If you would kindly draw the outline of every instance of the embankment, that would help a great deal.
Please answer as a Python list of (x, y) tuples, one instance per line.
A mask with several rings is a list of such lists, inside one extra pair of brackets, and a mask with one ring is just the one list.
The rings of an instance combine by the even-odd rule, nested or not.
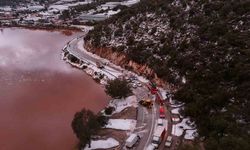
[(175, 91), (175, 87), (172, 85), (167, 83), (158, 77), (154, 70), (152, 69), (147, 65), (138, 64), (137, 62), (133, 61), (128, 59), (125, 54), (116, 52), (109, 48), (97, 48), (92, 46), (89, 42), (85, 41), (85, 44), (83, 45), (87, 51), (98, 55), (103, 58), (105, 58), (111, 61), (111, 62), (128, 70), (130, 70), (138, 74), (146, 77), (153, 81), (159, 85), (163, 87), (165, 87), (171, 90), (171, 91)]

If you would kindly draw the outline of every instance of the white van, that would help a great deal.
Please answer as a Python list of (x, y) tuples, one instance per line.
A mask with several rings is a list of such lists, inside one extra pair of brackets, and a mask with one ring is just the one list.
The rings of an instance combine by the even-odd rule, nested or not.
[(136, 134), (131, 134), (126, 141), (125, 147), (126, 146), (127, 148), (131, 148), (139, 141), (140, 137)]
[(163, 126), (163, 119), (158, 119), (157, 122), (158, 127), (159, 126)]

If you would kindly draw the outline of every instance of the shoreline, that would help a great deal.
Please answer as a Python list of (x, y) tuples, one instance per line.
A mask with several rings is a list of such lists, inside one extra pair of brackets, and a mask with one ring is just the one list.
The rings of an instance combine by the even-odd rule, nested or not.
[(68, 30), (78, 32), (82, 31), (81, 28), (72, 26), (71, 27), (69, 26), (41, 26), (25, 25), (0, 25), (0, 28), (21, 28), (33, 30), (42, 30), (51, 31), (64, 30)]
[[(131, 73), (137, 77), (139, 82), (140, 81), (138, 77), (142, 77), (133, 70), (132, 71), (128, 70), (125, 68), (120, 66), (119, 64), (115, 63), (110, 59), (99, 55), (99, 52), (95, 53), (95, 50), (89, 51), (85, 46), (84, 35), (76, 38), (70, 41), (66, 44), (62, 50), (63, 50), (63, 57), (67, 59), (67, 55), (73, 55), (78, 61), (79, 59), (78, 63), (72, 62), (69, 60), (65, 60), (73, 66), (83, 70), (88, 74), (93, 77), (95, 81), (95, 77), (87, 71), (86, 70), (86, 69), (90, 63), (89, 64), (88, 59), (84, 58), (84, 56), (82, 60), (78, 50), (78, 53), (70, 53), (67, 48), (72, 49), (76, 51), (81, 47), (81, 53), (85, 53), (85, 55), (89, 55), (98, 59), (98, 61), (108, 61), (110, 66), (111, 63), (113, 65), (121, 68), (123, 77), (127, 77), (126, 71)], [(176, 101), (171, 99), (173, 98), (169, 98), (166, 102), (166, 107), (167, 107), (170, 118), (166, 119), (170, 122), (170, 129), (167, 129), (169, 130), (171, 135), (175, 136), (178, 140), (181, 134), (182, 141), (193, 141), (196, 135), (192, 135), (192, 137), (187, 137), (186, 139), (186, 129), (191, 130), (187, 124), (182, 122), (188, 120), (190, 121), (190, 118), (181, 117), (178, 110), (178, 112), (177, 112), (179, 120), (172, 123), (171, 120), (173, 119), (174, 115), (172, 111), (176, 108), (181, 109), (184, 107), (184, 103), (180, 103), (183, 105), (179, 105), (180, 102)], [(167, 83), (163, 84), (165, 85), (164, 89), (159, 87), (159, 91), (160, 95), (165, 97), (167, 91), (168, 92), (173, 92), (178, 89), (171, 87), (169, 84), (167, 87)], [(182, 126), (184, 127), (180, 129), (176, 129), (176, 126)], [(196, 128), (192, 128), (192, 132), (196, 132)], [(138, 113), (136, 113), (136, 120), (138, 121), (137, 116), (138, 118)], [(145, 85), (143, 85), (143, 88), (149, 88)], [(105, 86), (105, 82), (100, 82), (100, 84), (104, 84)], [(78, 42), (83, 39), (83, 43)], [(167, 99), (162, 97), (161, 99), (165, 100)], [(148, 84), (149, 80), (145, 79)], [(74, 45), (76, 45), (79, 47), (74, 47)], [(139, 96), (138, 95), (134, 93), (135, 96)], [(146, 144), (145, 146), (147, 146), (148, 142), (148, 140)], [(178, 130), (178, 132), (174, 131)], [(148, 136), (151, 137), (152, 135)], [(85, 66), (87, 67), (82, 67)]]
[[(108, 149), (110, 150), (115, 148), (115, 149), (123, 147), (125, 143), (123, 142), (127, 139), (128, 133), (133, 133), (138, 123), (137, 121), (138, 115), (138, 103), (137, 94), (133, 92), (132, 96), (128, 96), (128, 97), (122, 100), (116, 100), (112, 98), (110, 100), (107, 104), (99, 113), (104, 115), (108, 117), (111, 121), (118, 120), (133, 120), (135, 121), (134, 128), (129, 129), (125, 130), (112, 128), (105, 128), (107, 127), (102, 128), (98, 134), (101, 138), (99, 139), (112, 138), (116, 139), (120, 143), (118, 146), (110, 148)], [(80, 70), (84, 72), (100, 85), (103, 86), (107, 83), (107, 81), (111, 79), (117, 78), (120, 76), (118, 75), (113, 77), (109, 75), (102, 70), (95, 67), (94, 66), (93, 62), (89, 62), (84, 59), (78, 58), (77, 56), (73, 56), (79, 60), (75, 62), (72, 62), (68, 57), (75, 54), (70, 54), (70, 53), (67, 48), (73, 47), (71, 45), (75, 44), (74, 41), (81, 39), (83, 40), (82, 36), (80, 36), (73, 39), (66, 44), (62, 49), (62, 58), (65, 62), (70, 64), (71, 66)], [(105, 108), (109, 108), (107, 107), (114, 107), (116, 108), (112, 114), (108, 116), (105, 112)], [(128, 102), (129, 97), (135, 97), (133, 104), (129, 101)], [(124, 69), (123, 69), (118, 66), (116, 66), (119, 71), (123, 72)], [(98, 75), (99, 74), (104, 74), (104, 77), (100, 79)], [(90, 52), (85, 51), (89, 54)], [(90, 53), (93, 55), (95, 54)], [(124, 108), (121, 110), (119, 109)], [(100, 56), (95, 56), (98, 57)], [(109, 66), (104, 66), (107, 67)]]

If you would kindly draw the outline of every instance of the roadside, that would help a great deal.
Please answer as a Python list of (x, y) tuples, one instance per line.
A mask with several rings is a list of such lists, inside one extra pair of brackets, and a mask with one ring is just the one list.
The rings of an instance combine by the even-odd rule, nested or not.
[[(94, 78), (94, 79), (99, 78), (99, 84), (106, 84), (107, 80), (117, 78), (122, 76), (127, 78), (134, 77), (131, 80), (133, 87), (133, 92), (136, 98), (135, 102), (137, 106), (139, 100), (147, 97), (149, 92), (145, 85), (148, 81), (142, 77), (138, 76), (131, 72), (125, 70), (113, 64), (106, 60), (84, 50), (82, 46), (83, 46), (83, 39), (78, 37), (69, 42), (63, 49), (63, 59), (69, 63), (73, 66), (83, 70), (88, 74)], [(147, 124), (154, 124), (154, 120), (152, 120), (152, 116), (154, 116), (154, 113), (150, 112), (140, 105), (139, 107), (127, 107), (122, 111), (118, 113), (113, 114), (109, 119), (130, 119), (137, 120), (135, 130), (129, 130), (109, 129), (102, 129), (99, 135), (99, 139), (107, 138), (107, 135), (119, 141), (119, 148), (124, 147), (124, 142), (126, 139), (133, 131), (138, 132), (143, 132), (147, 133), (150, 129), (152, 134), (153, 130), (151, 126), (146, 126), (146, 131), (141, 127)], [(101, 62), (99, 61), (104, 61), (108, 63), (103, 68), (98, 68), (96, 62)], [(146, 135), (144, 141), (148, 141), (148, 135)], [(138, 110), (142, 110), (140, 114), (138, 114)], [(151, 115), (146, 116), (145, 113), (146, 112)], [(98, 77), (103, 76), (102, 79)], [(86, 31), (90, 30), (88, 28)], [(69, 58), (73, 56), (73, 58)], [(144, 145), (146, 144), (141, 144)]]
[[(134, 102), (122, 102), (121, 105), (123, 110), (109, 116), (111, 121), (116, 124), (118, 123), (120, 127), (118, 127), (115, 125), (110, 125), (113, 127), (103, 129), (100, 133), (99, 139), (111, 137), (119, 141), (118, 149), (124, 149), (125, 139), (132, 133), (137, 133), (141, 138), (140, 142), (137, 144), (135, 149), (146, 149), (151, 145), (151, 143), (155, 129), (157, 126), (156, 121), (159, 117), (159, 112), (161, 106), (165, 110), (164, 115), (168, 123), (166, 131), (166, 135), (163, 135), (163, 139), (159, 144), (159, 149), (165, 149), (164, 145), (168, 136), (173, 136), (173, 140), (171, 142), (171, 149), (177, 149), (180, 144), (183, 140), (183, 138), (189, 138), (188, 140), (194, 139), (195, 127), (194, 122), (192, 122), (187, 118), (180, 115), (179, 110), (181, 110), (184, 104), (180, 103), (177, 101), (171, 99), (171, 94), (165, 90), (156, 87), (157, 93), (152, 95), (151, 96), (152, 91), (150, 83), (147, 79), (127, 70), (115, 65), (108, 60), (107, 60), (89, 52), (83, 47), (84, 43), (83, 38), (90, 29), (91, 31), (91, 27), (87, 27), (83, 36), (76, 38), (69, 42), (67, 44), (63, 49), (63, 59), (69, 63), (73, 66), (78, 68), (84, 71), (88, 74), (93, 77), (94, 80), (103, 85), (105, 85), (109, 79), (110, 80), (117, 78), (124, 78), (128, 80), (133, 88), (133, 92), (136, 98), (135, 98)], [(152, 109), (147, 109), (141, 105), (137, 106), (139, 101), (150, 97), (154, 102)], [(132, 122), (125, 122), (135, 120), (135, 124), (132, 123), (134, 127), (126, 127)], [(113, 100), (113, 102), (118, 101), (123, 101), (121, 100)], [(121, 126), (125, 126), (125, 129), (121, 127)], [(192, 128), (189, 126), (193, 124)], [(193, 130), (188, 132), (187, 130)], [(114, 147), (110, 148), (114, 150)], [(159, 105), (165, 104), (162, 106)]]

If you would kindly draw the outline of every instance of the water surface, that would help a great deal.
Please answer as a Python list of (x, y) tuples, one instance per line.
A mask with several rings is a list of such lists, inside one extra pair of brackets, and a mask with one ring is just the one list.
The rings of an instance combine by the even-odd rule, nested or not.
[(106, 104), (108, 99), (102, 87), (94, 82), (89, 76), (65, 63), (61, 58), (61, 48), (71, 39), (82, 33), (73, 33), (62, 31), (53, 31), (31, 30), (16, 28), (1, 29), (0, 36), (0, 125), (0, 150), (68, 150), (73, 149), (77, 142), (70, 126), (74, 113), (84, 107), (96, 112), (102, 109)]

